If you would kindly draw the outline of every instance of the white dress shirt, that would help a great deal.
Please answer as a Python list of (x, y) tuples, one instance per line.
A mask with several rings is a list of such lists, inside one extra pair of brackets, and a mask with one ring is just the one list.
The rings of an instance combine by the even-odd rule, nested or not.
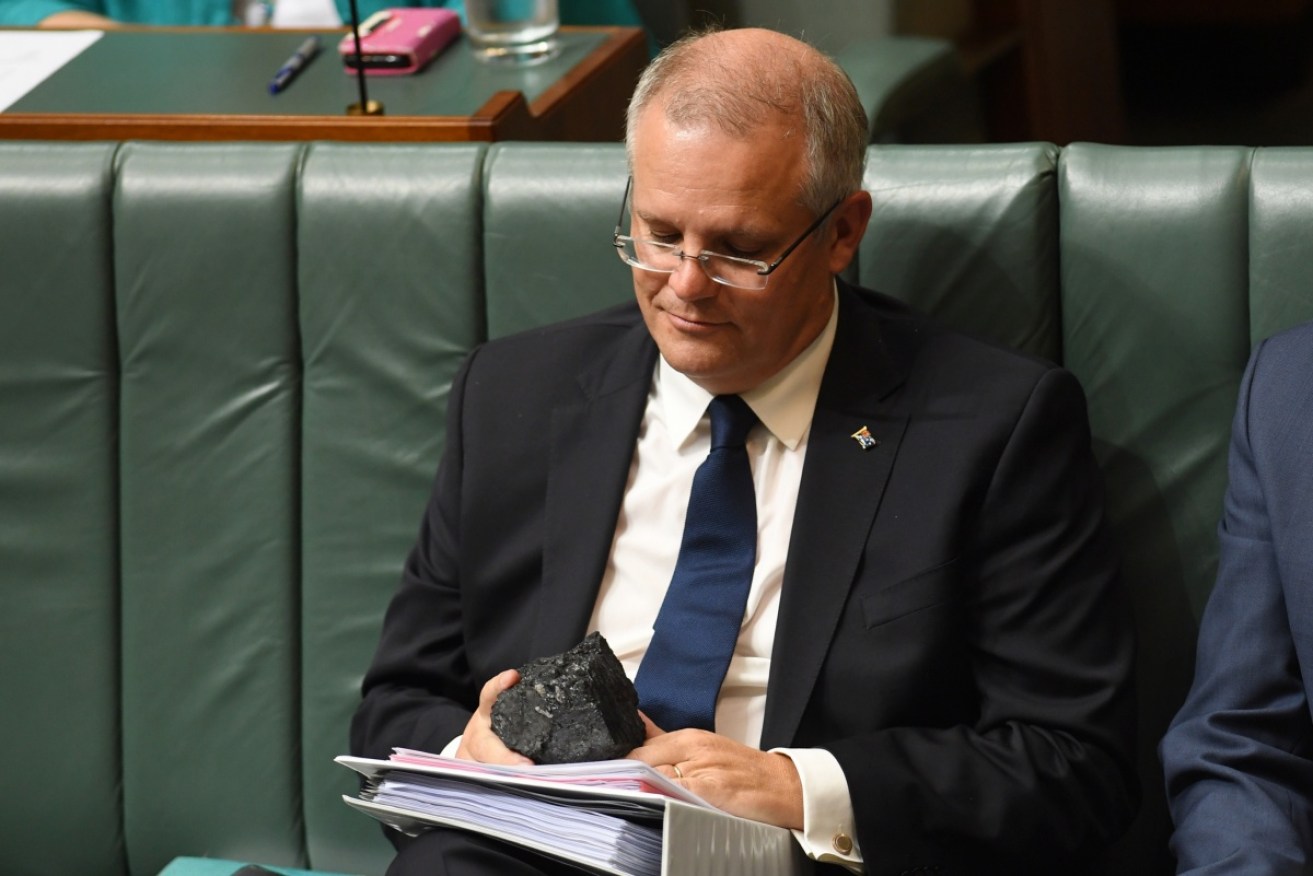
[[(676, 564), (693, 477), (710, 450), (710, 424), (706, 409), (713, 396), (660, 358), (656, 368), (636, 446), (607, 567), (589, 627), (605, 637), (631, 679), (635, 677)], [(830, 320), (816, 340), (777, 375), (742, 396), (760, 419), (746, 440), (758, 507), (758, 552), (739, 638), (717, 701), (715, 723), (716, 733), (757, 748), (760, 743), (781, 590), (811, 421), (837, 324), (837, 293)], [(820, 749), (776, 749), (793, 760), (801, 778), (804, 798), (804, 829), (793, 833), (810, 858), (860, 868), (862, 857), (854, 843), (846, 855), (839, 852), (854, 835), (851, 801), (844, 774), (832, 754)]]

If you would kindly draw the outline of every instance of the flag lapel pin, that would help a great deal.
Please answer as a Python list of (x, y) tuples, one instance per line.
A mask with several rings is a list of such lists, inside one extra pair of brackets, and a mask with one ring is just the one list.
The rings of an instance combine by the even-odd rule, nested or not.
[(850, 436), (856, 441), (862, 450), (868, 451), (878, 446), (879, 441), (872, 436), (867, 426), (863, 426)]

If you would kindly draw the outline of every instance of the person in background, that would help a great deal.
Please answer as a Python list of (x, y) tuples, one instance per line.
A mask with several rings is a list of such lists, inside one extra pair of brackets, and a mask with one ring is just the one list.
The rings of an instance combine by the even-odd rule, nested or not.
[[(602, 313), (488, 342), (467, 357), (447, 399), (446, 446), (420, 532), (387, 615), (351, 729), (352, 753), (382, 759), (401, 746), (486, 762), (523, 763), (491, 730), (490, 706), (528, 660), (561, 652), (595, 630), (605, 638), (637, 687), (647, 740), (629, 754), (727, 812), (792, 830), (801, 849), (822, 867), (893, 873), (1080, 873), (1126, 828), (1137, 806), (1132, 630), (1106, 523), (1081, 386), (1062, 368), (946, 330), (889, 298), (842, 282), (873, 212), (863, 173), (869, 127), (853, 84), (834, 62), (804, 43), (772, 31), (749, 29), (698, 34), (672, 44), (644, 71), (629, 107), (627, 142), (631, 184), (617, 193), (617, 227), (608, 243), (631, 268), (635, 301)], [(511, 845), (437, 828), (411, 840), (391, 831), (399, 850), (389, 874), (543, 874), (569, 869)]]
[[(237, 26), (316, 27), (335, 28), (350, 20), (349, 0), (0, 0), (0, 25), (100, 29), (114, 27), (120, 24), (186, 26)], [(641, 27), (642, 23), (630, 0), (559, 0), (561, 23), (567, 25), (617, 25)], [(357, 0), (358, 11), (362, 20), (379, 9), (403, 6), (447, 6), (463, 13), (463, 0)]]
[(1313, 381), (1313, 322), (1268, 338), (1253, 351), (1242, 382), (1231, 438), (1228, 485), (1219, 530), (1220, 557), (1217, 578), (1201, 622), (1193, 687), (1161, 744), (1169, 802), (1176, 828), (1171, 840), (1180, 873), (1201, 876), (1307, 876), (1313, 872)]

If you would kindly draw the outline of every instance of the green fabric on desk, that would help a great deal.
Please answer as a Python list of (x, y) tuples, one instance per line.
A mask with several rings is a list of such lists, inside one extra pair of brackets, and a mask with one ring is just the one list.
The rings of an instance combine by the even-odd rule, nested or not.
[[(334, 56), (340, 34), (325, 31), (323, 55), (307, 66), (287, 90), (274, 96), (268, 93), (268, 80), (305, 37), (303, 33), (280, 31), (110, 31), (9, 108), (11, 112), (165, 114), (341, 115), (345, 106), (356, 99), (356, 83)], [(427, 67), (415, 75), (370, 77), (369, 96), (384, 103), (389, 115), (470, 117), (499, 91), (520, 91), (531, 103), (607, 40), (606, 32), (572, 31), (560, 34), (561, 53), (549, 61), (526, 68), (484, 64), (475, 58), (466, 39), (457, 40)]]
[[(207, 858), (181, 857), (173, 859), (157, 876), (230, 876), (249, 862)], [(265, 865), (261, 865), (272, 872), (286, 876), (347, 876), (347, 874), (331, 873)]]

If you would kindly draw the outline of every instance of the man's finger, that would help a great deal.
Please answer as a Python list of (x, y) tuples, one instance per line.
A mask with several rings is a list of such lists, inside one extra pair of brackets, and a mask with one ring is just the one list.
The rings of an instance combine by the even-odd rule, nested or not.
[(520, 675), (516, 669), (508, 669), (489, 679), (481, 690), (479, 709), (490, 711), (495, 700), (501, 693), (518, 683), (520, 679)]

